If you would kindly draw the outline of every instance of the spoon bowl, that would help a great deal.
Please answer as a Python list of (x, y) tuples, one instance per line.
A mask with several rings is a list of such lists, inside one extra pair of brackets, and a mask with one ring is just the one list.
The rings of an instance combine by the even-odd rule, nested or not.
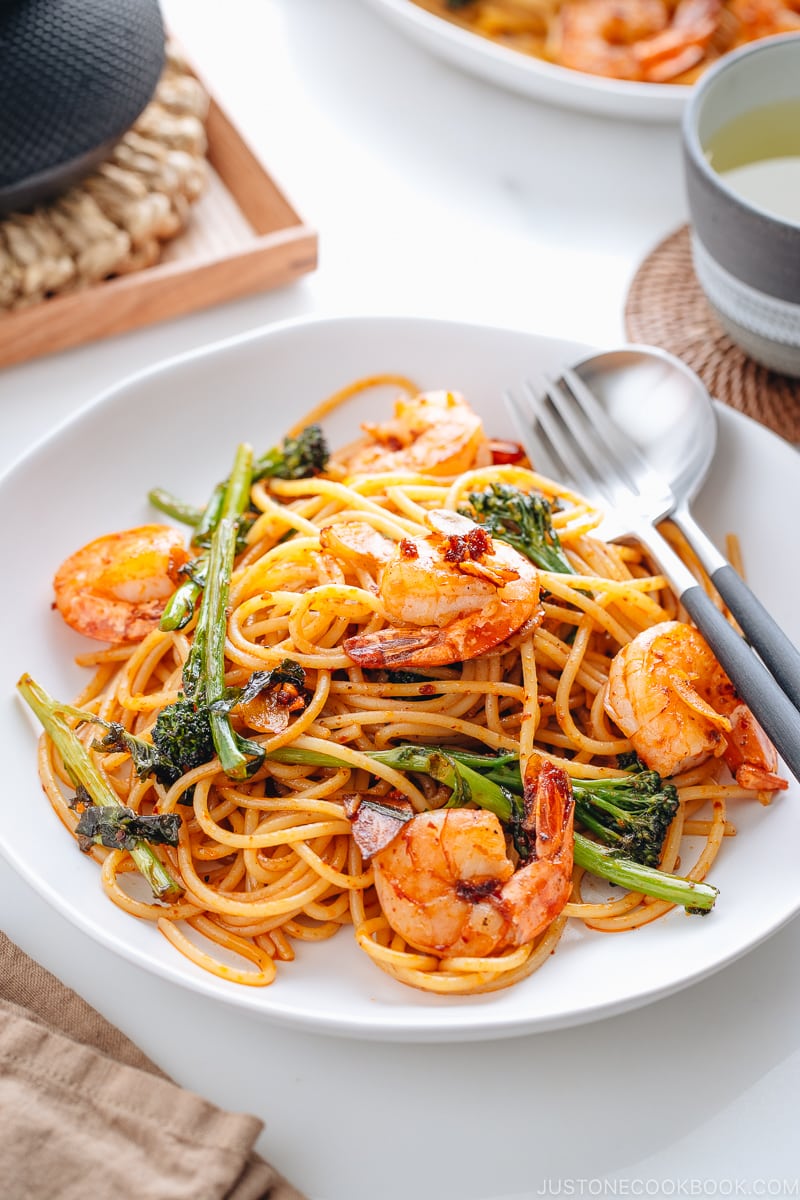
[(711, 398), (705, 386), (692, 369), (668, 352), (653, 347), (630, 345), (619, 349), (594, 355), (576, 364), (574, 370), (599, 400), (615, 424), (628, 435), (647, 462), (669, 485), (675, 500), (673, 516), (680, 517), (701, 486), (714, 456), (717, 438), (717, 422)]

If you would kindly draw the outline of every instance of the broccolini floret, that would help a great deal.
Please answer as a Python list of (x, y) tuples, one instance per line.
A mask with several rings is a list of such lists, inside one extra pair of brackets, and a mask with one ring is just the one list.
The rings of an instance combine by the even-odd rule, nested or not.
[(208, 712), (192, 703), (184, 695), (179, 695), (178, 699), (159, 713), (151, 732), (152, 741), (162, 760), (172, 762), (178, 773), (176, 778), (211, 760), (214, 756), (214, 746)]
[(286, 437), (280, 446), (272, 448), (254, 462), (253, 473), (254, 481), (269, 477), (288, 479), (306, 478), (320, 473), (325, 470), (329, 456), (329, 450), (321, 428), (315, 423), (305, 428), (295, 437)]
[(622, 778), (586, 780), (572, 779), (576, 818), (585, 829), (591, 832), (607, 845), (614, 847), (635, 861), (655, 867), (659, 864), (665, 839), (679, 805), (677, 790), (669, 783), (663, 783), (657, 772), (648, 770)]
[[(104, 722), (97, 718), (87, 718), (103, 725), (106, 731), (105, 736), (95, 743), (97, 749), (108, 752), (113, 750), (126, 751), (130, 754), (136, 774), (142, 777), (153, 776), (168, 788), (185, 773), (211, 760), (215, 754), (208, 709), (194, 704), (181, 694), (177, 700), (161, 710), (151, 731), (151, 742), (132, 734), (118, 722)], [(81, 710), (74, 710), (77, 716)]]
[(506, 542), (542, 569), (559, 573), (575, 573), (564, 552), (552, 522), (552, 506), (543, 496), (533, 493), (527, 494), (514, 486), (493, 482), (485, 491), (468, 494), (469, 504), (458, 511), (484, 527), (491, 536)]

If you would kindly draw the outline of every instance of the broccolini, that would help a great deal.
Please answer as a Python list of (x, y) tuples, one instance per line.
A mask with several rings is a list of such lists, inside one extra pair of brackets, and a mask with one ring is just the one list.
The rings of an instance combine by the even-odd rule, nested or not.
[(140, 778), (152, 776), (165, 786), (170, 787), (184, 774), (212, 759), (216, 752), (212, 732), (211, 713), (225, 715), (266, 691), (274, 692), (279, 706), (289, 700), (293, 707), (303, 707), (305, 703), (304, 687), (305, 671), (295, 661), (286, 659), (276, 669), (254, 672), (242, 688), (227, 688), (221, 697), (210, 704), (193, 702), (181, 693), (173, 703), (161, 710), (150, 732), (150, 741), (131, 733), (120, 722), (111, 722), (71, 705), (61, 705), (61, 712), (81, 723), (90, 722), (102, 726), (106, 734), (93, 743), (93, 748), (105, 752), (125, 752), (129, 754), (135, 771)]
[(460, 512), (483, 526), (491, 536), (506, 542), (542, 569), (559, 573), (575, 573), (562, 548), (558, 535), (553, 526), (551, 505), (543, 496), (533, 493), (527, 494), (514, 486), (493, 482), (486, 490), (468, 494), (469, 505), (461, 507)]
[[(572, 778), (576, 818), (584, 828), (605, 843), (638, 863), (658, 867), (667, 833), (679, 806), (679, 798), (674, 785), (663, 782), (658, 772), (647, 770), (635, 757), (630, 764), (636, 766), (622, 777), (590, 779)], [(461, 751), (450, 751), (452, 755), (464, 764), (484, 773), (488, 778), (518, 795), (522, 795), (522, 783), (518, 758), (514, 755), (474, 755)]]
[(150, 821), (130, 821), (137, 815), (122, 804), (106, 776), (99, 770), (81, 741), (65, 720), (65, 715), (76, 710), (55, 700), (30, 675), (24, 674), (17, 683), (19, 693), (37, 717), (59, 753), (68, 776), (77, 790), (79, 803), (86, 806), (81, 820), (91, 811), (82, 830), (80, 821), (75, 833), (106, 845), (124, 846), (157, 898), (173, 899), (182, 891), (169, 869), (152, 848), (151, 842), (175, 844), (180, 821), (173, 813)]
[[(480, 755), (439, 747), (400, 745), (388, 750), (368, 752), (369, 758), (398, 770), (427, 774), (452, 789), (451, 806), (471, 803), (494, 812), (507, 828), (521, 857), (526, 855), (526, 833), (523, 825), (525, 816), (518, 759), (513, 755)], [(618, 831), (598, 820), (598, 837), (603, 831), (612, 845), (604, 846), (578, 832), (574, 833), (574, 862), (592, 874), (632, 890), (682, 906), (689, 912), (705, 913), (713, 907), (718, 893), (715, 887), (662, 871), (625, 853), (621, 847)], [(268, 755), (275, 761), (334, 767), (342, 765), (335, 756), (296, 746), (287, 746)], [(596, 780), (572, 780), (578, 816), (578, 791), (583, 791), (582, 804), (588, 804)], [(654, 793), (656, 807), (664, 806), (665, 814), (677, 798), (670, 784)], [(605, 814), (608, 806), (605, 802), (599, 810)], [(652, 777), (646, 785), (652, 787), (655, 781)], [(652, 854), (652, 843), (646, 852)]]
[[(167, 603), (160, 621), (160, 628), (165, 631), (174, 631), (185, 627), (193, 616), (196, 603), (206, 585), (211, 539), (221, 517), (230, 478), (215, 487), (205, 509), (200, 509), (188, 504), (161, 488), (154, 488), (148, 494), (149, 501), (162, 512), (192, 527), (192, 544), (203, 551), (180, 570), (184, 579)], [(318, 425), (309, 425), (294, 438), (285, 438), (281, 445), (274, 447), (253, 462), (251, 482), (266, 478), (300, 479), (318, 474), (326, 468), (329, 452), (323, 433)], [(236, 540), (236, 552), (243, 550), (245, 537), (253, 518), (246, 511), (249, 501), (249, 495), (239, 515)]]

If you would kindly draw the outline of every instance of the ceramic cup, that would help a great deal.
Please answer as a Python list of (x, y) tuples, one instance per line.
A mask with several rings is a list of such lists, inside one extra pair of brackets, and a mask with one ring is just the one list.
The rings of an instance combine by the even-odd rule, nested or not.
[(800, 101), (800, 34), (787, 34), (756, 42), (728, 56), (700, 79), (684, 114), (683, 133), (684, 166), (691, 227), (692, 252), (696, 276), (723, 329), (751, 358), (776, 371), (800, 377), (800, 223), (777, 215), (737, 194), (711, 166), (707, 157), (708, 144), (723, 126), (751, 111), (789, 101)]

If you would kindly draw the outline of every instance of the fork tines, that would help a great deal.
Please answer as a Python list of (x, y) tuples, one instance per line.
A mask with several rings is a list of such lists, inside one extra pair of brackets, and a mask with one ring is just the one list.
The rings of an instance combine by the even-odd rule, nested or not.
[(658, 498), (667, 506), (670, 498), (665, 492), (664, 486), (644, 459), (632, 439), (615, 424), (602, 405), (575, 370), (564, 368), (559, 379), (544, 379), (536, 386), (528, 381), (524, 386), (524, 402), (509, 393), (507, 399), (521, 431), (532, 431), (551, 463), (557, 478), (569, 483), (589, 500), (600, 505), (619, 505), (632, 498), (647, 499), (652, 503)]

